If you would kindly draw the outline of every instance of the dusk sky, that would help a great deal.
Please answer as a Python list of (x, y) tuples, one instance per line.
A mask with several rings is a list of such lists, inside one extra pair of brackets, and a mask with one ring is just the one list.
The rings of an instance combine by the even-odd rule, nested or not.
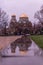
[(16, 14), (17, 18), (18, 19), (22, 13), (23, 13), (27, 14), (30, 20), (30, 21), (34, 22), (34, 15), (36, 11), (40, 9), (40, 8), (43, 4), (43, 0), (0, 0), (0, 8), (2, 8), (2, 10), (6, 11), (8, 14), (10, 16), (14, 14)]

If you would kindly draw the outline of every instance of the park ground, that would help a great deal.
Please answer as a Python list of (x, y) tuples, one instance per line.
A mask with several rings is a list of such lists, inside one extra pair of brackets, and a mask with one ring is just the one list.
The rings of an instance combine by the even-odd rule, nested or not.
[(42, 50), (43, 48), (43, 35), (32, 35), (31, 38)]
[(34, 57), (14, 57), (6, 58), (2, 58), (0, 61), (0, 65), (43, 65), (43, 57), (34, 56), (36, 57), (32, 56)]

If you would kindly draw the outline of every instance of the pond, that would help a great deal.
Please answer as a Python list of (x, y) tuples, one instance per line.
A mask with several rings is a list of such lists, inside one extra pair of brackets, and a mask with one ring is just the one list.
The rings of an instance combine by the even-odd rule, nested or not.
[(13, 53), (11, 50), (11, 45), (9, 43), (9, 46), (2, 50), (2, 55), (5, 56), (15, 56), (13, 57), (18, 56), (37, 56), (41, 55), (42, 51), (32, 40), (32, 43), (30, 47), (28, 47), (27, 51), (25, 46), (25, 48), (23, 47), (21, 48), (25, 50), (20, 50), (21, 46), (19, 49), (18, 45), (14, 51)]
[(41, 49), (32, 41), (32, 43), (30, 47), (28, 47), (28, 51), (20, 51), (18, 46), (16, 47), (15, 52), (11, 52), (11, 50), (10, 43), (8, 47), (2, 50), (2, 55), (6, 56), (5, 57), (1, 57), (0, 55), (0, 65), (43, 65), (43, 57), (40, 56), (40, 55), (42, 51), (43, 50), (39, 50)]

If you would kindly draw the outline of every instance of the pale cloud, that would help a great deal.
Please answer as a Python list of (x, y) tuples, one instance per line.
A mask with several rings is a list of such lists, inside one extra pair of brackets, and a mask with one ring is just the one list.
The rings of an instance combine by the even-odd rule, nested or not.
[(38, 10), (39, 10), (40, 6), (43, 4), (43, 0), (0, 0), (0, 8), (1, 8), (7, 12), (11, 17), (12, 14), (16, 14), (17, 16), (17, 20), (22, 13), (26, 13), (31, 21), (33, 21), (33, 17), (35, 12)]

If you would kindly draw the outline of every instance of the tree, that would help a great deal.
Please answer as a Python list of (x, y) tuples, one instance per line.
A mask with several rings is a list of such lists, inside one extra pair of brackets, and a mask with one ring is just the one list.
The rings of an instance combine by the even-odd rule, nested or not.
[(43, 4), (40, 9), (40, 10), (35, 13), (34, 18), (37, 18), (41, 24), (42, 22), (43, 24)]
[(43, 27), (43, 4), (40, 9), (40, 10), (35, 13), (34, 18), (38, 19), (39, 20), (38, 24), (39, 26), (37, 27), (41, 26), (40, 27), (41, 30)]
[(6, 28), (8, 25), (8, 14), (7, 16), (6, 12), (4, 12), (0, 7), (0, 22), (1, 28), (0, 29), (3, 29), (5, 31), (3, 32), (6, 36)]

